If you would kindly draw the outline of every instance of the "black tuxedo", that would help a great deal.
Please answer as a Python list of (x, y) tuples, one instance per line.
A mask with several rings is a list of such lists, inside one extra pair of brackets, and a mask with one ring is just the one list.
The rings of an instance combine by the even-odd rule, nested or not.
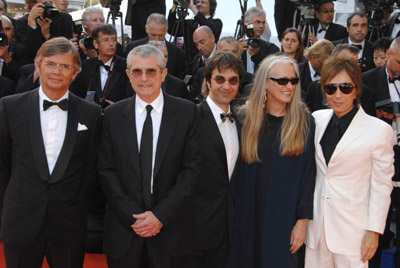
[[(196, 232), (199, 251), (212, 250), (218, 251), (224, 241), (226, 244), (225, 252), (220, 255), (215, 256), (220, 265), (215, 267), (224, 267), (227, 251), (227, 246), (229, 242), (233, 226), (234, 205), (235, 171), (229, 181), (227, 158), (224, 143), (212, 112), (206, 100), (197, 105), (200, 115), (200, 150), (203, 159), (201, 172), (195, 189), (196, 221)], [(240, 131), (238, 122), (236, 121), (237, 131), (239, 135)], [(238, 162), (240, 157), (238, 155)]]
[[(151, 211), (161, 222), (163, 226), (158, 234), (152, 238), (143, 238), (139, 236), (132, 230), (131, 225), (136, 221), (131, 215), (145, 212), (143, 204), (142, 185), (140, 173), (140, 165), (135, 118), (135, 107), (136, 95), (108, 107), (105, 111), (103, 122), (104, 127), (98, 154), (99, 161), (98, 170), (101, 185), (108, 200), (108, 205), (106, 210), (104, 236), (104, 253), (110, 258), (119, 260), (125, 257), (130, 247), (134, 247), (133, 253), (142, 251), (146, 245), (152, 248), (157, 247), (167, 253), (169, 257), (175, 257), (193, 253), (195, 244), (194, 239), (193, 187), (197, 179), (201, 163), (201, 157), (199, 153), (199, 116), (195, 105), (188, 101), (173, 97), (163, 93), (164, 103), (154, 166), (153, 193), (153, 207)], [(170, 267), (167, 263), (163, 267)]]
[[(373, 50), (372, 43), (367, 40), (365, 40), (363, 52), (362, 57), (363, 58), (359, 59), (359, 63), (361, 68), (361, 71), (364, 72), (372, 69), (376, 67), (375, 66), (373, 59)], [(332, 43), (335, 45), (335, 46), (339, 44), (347, 44), (349, 43), (349, 39), (347, 38), (342, 38), (344, 39), (337, 40)]]
[[(346, 38), (348, 37), (348, 33), (346, 27), (343, 26), (332, 22), (329, 26), (326, 32), (324, 39), (331, 41), (339, 40), (340, 39)], [(316, 36), (319, 25), (319, 21), (315, 26), (314, 24), (314, 30)]]
[(371, 70), (367, 72), (363, 73), (362, 77), (363, 83), (364, 83), (368, 86), (374, 91), (376, 99), (376, 103), (378, 101), (389, 99), (390, 99), (389, 89), (386, 71), (386, 65), (379, 67)]
[[(279, 52), (279, 48), (274, 44), (270, 42), (265, 41), (261, 39), (259, 39), (261, 42), (260, 51), (255, 55), (251, 57), (251, 61), (252, 61), (250, 64), (254, 64), (254, 70), (256, 71), (258, 67), (258, 66), (264, 58), (271, 54), (273, 54), (277, 52)], [(248, 65), (247, 58), (247, 51), (244, 51), (241, 56), (242, 61), (245, 67), (245, 70), (247, 70), (247, 63)]]
[(168, 73), (161, 87), (166, 93), (170, 95), (188, 100), (190, 100), (190, 97), (187, 89), (187, 85), (181, 80)]
[(34, 63), (30, 63), (20, 67), (20, 75), (16, 89), (15, 93), (21, 93), (25, 92), (30, 91), (40, 86), (40, 82), (38, 78), (34, 83), (33, 80), (34, 72), (35, 68)]
[[(31, 247), (46, 225), (47, 235), (57, 246), (68, 247), (85, 243), (87, 226), (86, 217), (86, 201), (92, 183), (95, 178), (96, 150), (100, 124), (100, 107), (85, 101), (70, 93), (68, 103), (69, 107), (66, 132), (64, 142), (53, 171), (49, 173), (44, 144), (41, 132), (38, 89), (26, 93), (5, 97), (0, 100), (0, 157), (0, 196), (4, 198), (3, 211), (1, 225), (1, 236), (4, 243), (18, 247)], [(78, 123), (85, 125), (88, 130), (78, 131)]]
[[(168, 73), (172, 75), (181, 79), (185, 78), (186, 72), (186, 68), (185, 55), (184, 51), (171, 43), (167, 41), (165, 41), (168, 53), (168, 61), (167, 65)], [(125, 57), (127, 57), (128, 53), (134, 48), (140, 45), (144, 45), (144, 44), (148, 43), (149, 39), (150, 38), (146, 37), (139, 40), (129, 42), (125, 48)]]
[(0, 76), (0, 98), (2, 98), (2, 97), (14, 94), (16, 86), (14, 82), (6, 77)]
[(309, 86), (313, 81), (311, 75), (311, 71), (309, 65), (309, 60), (305, 60), (307, 61), (301, 63), (298, 65), (299, 69), (300, 76), (301, 94), (302, 99), (305, 100), (305, 99), (307, 95), (307, 91)]
[(391, 37), (393, 29), (396, 23), (396, 20), (400, 13), (400, 12), (394, 12), (389, 18), (386, 22), (383, 28), (383, 36), (390, 37)]
[(102, 107), (106, 107), (107, 105), (102, 99), (104, 91), (105, 93), (105, 99), (115, 102), (119, 101), (133, 94), (133, 91), (129, 82), (128, 76), (126, 74), (126, 60), (116, 55), (114, 58), (114, 69), (109, 71), (110, 76), (108, 86), (106, 82), (107, 90), (103, 90), (101, 86), (100, 67), (99, 58), (93, 58), (82, 62), (82, 70), (71, 84), (70, 91), (82, 98), (86, 98), (87, 91), (96, 91), (95, 102), (102, 105)]

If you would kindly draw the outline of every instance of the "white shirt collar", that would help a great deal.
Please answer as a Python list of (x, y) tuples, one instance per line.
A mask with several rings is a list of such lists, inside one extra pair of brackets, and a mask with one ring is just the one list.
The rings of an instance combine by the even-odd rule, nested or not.
[(69, 95), (69, 90), (60, 98), (59, 99), (54, 101), (49, 98), (44, 92), (41, 85), (40, 86), (38, 92), (39, 94), (39, 98), (40, 110), (43, 111), (43, 101), (46, 100), (52, 102), (58, 102), (64, 99), (68, 99)]
[(205, 64), (207, 60), (207, 59), (212, 57), (214, 54), (216, 50), (216, 46), (214, 43), (214, 48), (212, 52), (208, 58), (205, 58), (202, 54), (202, 60)]
[(136, 94), (136, 105), (139, 113), (142, 114), (144, 111), (145, 113), (146, 106), (150, 104), (155, 112), (160, 113), (162, 112), (163, 104), (164, 104), (164, 100), (161, 88), (160, 91), (160, 92), (157, 98), (155, 99), (150, 103), (148, 103), (144, 101)]
[(351, 41), (349, 37), (348, 39), (348, 43), (351, 45), (354, 45), (352, 44), (357, 45), (361, 45), (363, 50), (365, 43), (365, 39), (360, 43), (356, 43)]
[(309, 60), (308, 62), (310, 70), (310, 73), (313, 80), (314, 78), (314, 74), (315, 76), (316, 72), (313, 68)]
[[(221, 113), (226, 113), (218, 106), (217, 105), (209, 96), (206, 99), (207, 103), (209, 106), (212, 112), (214, 117), (217, 124), (218, 125), (222, 122), (221, 115)], [(231, 110), (229, 105), (228, 112), (228, 114)]]

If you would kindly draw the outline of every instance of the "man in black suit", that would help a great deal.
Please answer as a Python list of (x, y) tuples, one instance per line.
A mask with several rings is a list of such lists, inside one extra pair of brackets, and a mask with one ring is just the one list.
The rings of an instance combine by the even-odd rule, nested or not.
[[(169, 69), (167, 68), (168, 72), (165, 79), (162, 84), (161, 87), (163, 91), (172, 96), (179, 97), (185, 99), (190, 100), (189, 93), (187, 87), (187, 85), (181, 80), (177, 78), (169, 73)], [(164, 56), (166, 64), (168, 67), (169, 57), (167, 47), (164, 41), (149, 41), (148, 44), (151, 45), (155, 46)]]
[(315, 16), (318, 21), (318, 23), (314, 25), (314, 34), (310, 32), (309, 37), (311, 44), (313, 44), (318, 40), (322, 39), (326, 39), (330, 41), (334, 41), (340, 39), (347, 38), (348, 34), (346, 27), (335, 23), (333, 23), (334, 15), (335, 9), (334, 11), (334, 6), (333, 1), (327, 0), (320, 0), (314, 8), (315, 12)]
[(359, 57), (359, 63), (362, 73), (376, 67), (373, 60), (373, 51), (372, 44), (366, 38), (368, 31), (368, 20), (364, 13), (360, 12), (355, 12), (350, 15), (347, 19), (347, 30), (349, 34), (349, 37), (334, 41), (333, 43), (334, 45), (341, 44), (348, 44), (356, 46), (360, 49)]
[(127, 57), (128, 53), (134, 48), (140, 45), (146, 44), (149, 41), (161, 41), (165, 42), (168, 51), (169, 59), (170, 59), (167, 64), (168, 73), (172, 75), (181, 79), (185, 78), (186, 72), (186, 68), (185, 55), (184, 51), (173, 44), (165, 40), (168, 28), (168, 24), (165, 16), (157, 13), (153, 13), (147, 18), (147, 22), (145, 27), (147, 35), (147, 37), (128, 43), (125, 49), (125, 57)]
[(299, 68), (301, 87), (301, 96), (304, 102), (307, 95), (307, 90), (309, 86), (312, 82), (320, 80), (320, 76), (322, 68), (323, 62), (331, 55), (334, 48), (333, 44), (329, 41), (325, 39), (321, 39), (315, 43), (306, 51), (305, 56), (309, 59), (304, 62), (299, 64)]
[(97, 103), (102, 106), (103, 109), (109, 105), (121, 100), (133, 94), (126, 72), (126, 64), (125, 59), (116, 55), (116, 46), (117, 42), (116, 31), (113, 25), (107, 24), (103, 24), (96, 27), (92, 34), (94, 39), (93, 43), (99, 54), (99, 58), (94, 58), (87, 60), (82, 63), (82, 70), (71, 85), (71, 92), (81, 97)]
[(191, 65), (191, 73), (194, 77), (196, 75), (197, 71), (200, 67), (204, 67), (207, 60), (209, 58), (215, 53), (216, 49), (215, 38), (213, 33), (211, 29), (207, 26), (201, 26), (197, 28), (193, 35), (193, 40), (199, 52), (195, 56)]
[(200, 148), (203, 158), (203, 164), (195, 191), (196, 231), (199, 254), (199, 268), (214, 268), (225, 267), (231, 233), (233, 227), (235, 168), (240, 153), (239, 137), (240, 129), (230, 105), (231, 101), (236, 97), (239, 86), (239, 82), (243, 75), (244, 68), (240, 59), (230, 52), (219, 52), (208, 61), (205, 70), (205, 75), (209, 96), (198, 105), (200, 116)]
[(64, 38), (54, 38), (44, 43), (38, 52), (35, 63), (40, 73), (41, 87), (26, 93), (1, 98), (0, 103), (0, 196), (4, 199), (1, 226), (1, 236), (4, 243), (5, 258), (7, 267), (41, 268), (45, 254), (50, 267), (82, 267), (85, 251), (86, 231), (87, 225), (86, 220), (87, 198), (96, 173), (96, 152), (100, 123), (100, 107), (83, 100), (68, 91), (69, 84), (80, 70), (80, 57), (73, 44)]
[(201, 156), (199, 152), (199, 116), (195, 105), (191, 102), (170, 96), (161, 90), (161, 85), (167, 73), (164, 56), (158, 49), (150, 45), (135, 47), (129, 54), (127, 60), (127, 74), (137, 95), (108, 107), (105, 111), (103, 123), (103, 134), (100, 142), (98, 171), (102, 187), (108, 200), (105, 219), (104, 240), (104, 252), (107, 256), (107, 261), (110, 268), (134, 267), (169, 268), (184, 268), (193, 267), (195, 252), (193, 193), (193, 187), (197, 179), (201, 166)]
[[(400, 74), (400, 65), (397, 63), (400, 62), (400, 37), (397, 37), (392, 43), (390, 47), (386, 52), (386, 53), (388, 59), (386, 65), (376, 68), (364, 73), (362, 77), (363, 82), (370, 87), (375, 92), (376, 102), (384, 100), (389, 100), (393, 102), (399, 102), (400, 98), (399, 94), (400, 84), (399, 78)], [(394, 147), (395, 156), (394, 158), (395, 174), (392, 179), (393, 181), (393, 190), (391, 196), (391, 207), (396, 207), (396, 234), (400, 234), (400, 150), (396, 141)], [(370, 267), (379, 267), (383, 241), (384, 237), (380, 236), (379, 246), (375, 255), (370, 261)], [(377, 111), (377, 117), (383, 119), (393, 126), (393, 128), (395, 135), (398, 133), (394, 123), (395, 120), (393, 114), (389, 114), (381, 111)], [(400, 252), (396, 252), (396, 267), (400, 267)], [(400, 248), (400, 240), (397, 235), (395, 246)], [(390, 227), (391, 211), (389, 211), (387, 225), (389, 225)]]
[(383, 36), (394, 38), (398, 37), (400, 32), (400, 21), (399, 17), (400, 13), (399, 11), (395, 11), (397, 12), (392, 13), (390, 17), (386, 21), (382, 31)]
[[(264, 10), (257, 7), (253, 7), (246, 11), (244, 24), (253, 24), (254, 28), (254, 34), (252, 38), (255, 42), (251, 42), (249, 45), (249, 40), (247, 36), (240, 39), (240, 50), (243, 51), (241, 57), (245, 67), (245, 71), (254, 74), (260, 62), (266, 57), (279, 51), (279, 48), (275, 44), (265, 41), (260, 38), (264, 31), (265, 27), (266, 14)], [(258, 42), (259, 46), (257, 48), (254, 44)]]

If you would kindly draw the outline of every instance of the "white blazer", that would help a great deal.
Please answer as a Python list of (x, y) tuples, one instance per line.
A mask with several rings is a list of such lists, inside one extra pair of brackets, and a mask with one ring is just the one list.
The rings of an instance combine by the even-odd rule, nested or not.
[(324, 227), (328, 249), (333, 253), (345, 255), (360, 255), (362, 238), (367, 230), (377, 232), (382, 234), (384, 230), (386, 217), (390, 203), (390, 196), (392, 189), (392, 177), (394, 173), (393, 131), (390, 125), (376, 118), (369, 116), (360, 107), (348, 128), (337, 145), (327, 166), (320, 143), (327, 126), (333, 114), (333, 110), (320, 110), (313, 113), (316, 125), (315, 142), (315, 154), (317, 171), (314, 197), (313, 220), (309, 221), (307, 228), (306, 245), (314, 250), (317, 246)]

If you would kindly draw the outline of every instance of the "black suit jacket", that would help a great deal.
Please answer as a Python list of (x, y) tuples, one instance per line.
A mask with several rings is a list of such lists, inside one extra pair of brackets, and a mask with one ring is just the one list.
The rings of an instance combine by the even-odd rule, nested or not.
[[(164, 104), (154, 167), (153, 194), (154, 205), (152, 212), (162, 222), (163, 226), (158, 235), (163, 243), (162, 247), (169, 256), (180, 256), (194, 252), (194, 232), (193, 187), (197, 179), (201, 163), (201, 157), (199, 153), (199, 116), (195, 105), (188, 101), (173, 97), (164, 93)], [(99, 161), (98, 170), (101, 185), (108, 200), (106, 212), (104, 235), (104, 253), (115, 259), (120, 259), (124, 257), (131, 243), (139, 243), (144, 246), (140, 241), (146, 239), (138, 236), (130, 226), (136, 221), (131, 215), (145, 212), (142, 202), (142, 186), (140, 174), (140, 164), (135, 119), (135, 96), (109, 106), (105, 111), (103, 122), (104, 127), (98, 154)]]
[[(168, 73), (172, 75), (181, 79), (185, 78), (186, 72), (186, 68), (185, 55), (184, 51), (171, 43), (167, 41), (165, 41), (167, 47), (168, 55), (168, 61), (167, 65)], [(124, 53), (126, 58), (132, 49), (140, 45), (144, 45), (144, 44), (148, 43), (149, 39), (150, 38), (146, 37), (139, 40), (129, 42), (125, 48), (125, 49)]]
[(376, 102), (379, 101), (383, 100), (390, 99), (390, 96), (388, 82), (386, 72), (386, 65), (379, 67), (371, 70), (362, 74), (362, 78), (363, 82), (364, 83), (371, 88), (375, 95), (376, 101)]
[(187, 89), (187, 85), (181, 80), (168, 73), (161, 87), (164, 91), (165, 92), (170, 95), (188, 100), (190, 100), (189, 93)]
[[(343, 26), (335, 23), (331, 23), (328, 28), (326, 32), (324, 40), (325, 39), (326, 39), (330, 41), (333, 41), (341, 39), (346, 38), (348, 37), (348, 33), (346, 27)], [(319, 21), (315, 26), (314, 24), (314, 30), (316, 36), (318, 28), (319, 24)]]
[[(100, 66), (98, 58), (93, 58), (82, 62), (82, 70), (71, 84), (70, 91), (82, 98), (86, 98), (87, 91), (96, 91), (95, 102), (102, 105), (103, 108), (107, 106), (104, 101), (100, 101), (104, 93), (101, 87)], [(115, 66), (114, 70), (109, 72), (111, 76), (105, 94), (105, 99), (115, 102), (122, 100), (133, 94), (133, 91), (129, 82), (128, 76), (126, 74), (126, 60), (116, 55), (114, 58)]]
[(309, 65), (309, 60), (305, 60), (307, 61), (301, 63), (298, 65), (299, 69), (300, 76), (301, 90), (301, 94), (302, 100), (305, 100), (307, 95), (307, 91), (309, 86), (313, 81), (311, 75), (311, 71)]
[[(198, 246), (200, 250), (215, 249), (221, 244), (224, 237), (232, 232), (233, 226), (234, 204), (234, 193), (236, 177), (235, 171), (229, 181), (229, 178), (226, 153), (224, 143), (213, 115), (208, 103), (204, 100), (197, 106), (200, 114), (200, 149), (202, 156), (202, 167), (198, 181), (195, 188), (196, 212), (196, 233)], [(238, 135), (240, 132), (240, 127), (236, 120)], [(238, 156), (237, 163), (240, 157)]]
[(6, 77), (0, 76), (0, 98), (4, 97), (5, 96), (11, 95), (15, 93), (15, 90), (16, 86), (14, 82), (8, 78)]
[(400, 12), (397, 11), (397, 12), (392, 13), (392, 14), (386, 22), (384, 26), (382, 31), (383, 35), (384, 36), (391, 37), (393, 29), (396, 23), (396, 18), (399, 16)]
[[(100, 107), (85, 101), (70, 93), (67, 126), (64, 142), (52, 174), (49, 172), (41, 130), (38, 89), (29, 92), (2, 98), (0, 104), (0, 196), (4, 198), (3, 211), (1, 225), (1, 236), (3, 241), (14, 246), (23, 247), (30, 246), (36, 239), (45, 221), (51, 238), (58, 245), (67, 247), (85, 242), (87, 225), (86, 216), (86, 198), (92, 183), (95, 178), (96, 152), (100, 123)], [(85, 125), (88, 130), (78, 131), (78, 123)]]
[[(274, 44), (270, 42), (265, 41), (261, 39), (258, 39), (261, 41), (260, 52), (255, 55), (251, 57), (252, 64), (254, 64), (254, 70), (257, 70), (258, 66), (264, 58), (271, 54), (273, 54), (280, 51), (278, 47)], [(247, 51), (244, 51), (241, 56), (242, 61), (245, 67), (245, 70), (247, 70), (247, 64), (249, 64), (247, 61)]]
[[(363, 52), (362, 58), (360, 59), (359, 60), (359, 64), (361, 68), (361, 71), (364, 72), (372, 69), (376, 67), (375, 66), (373, 59), (373, 52), (372, 43), (367, 40), (365, 40), (365, 46)], [(337, 40), (332, 43), (336, 46), (338, 44), (348, 44), (348, 38), (342, 38), (344, 39)]]

